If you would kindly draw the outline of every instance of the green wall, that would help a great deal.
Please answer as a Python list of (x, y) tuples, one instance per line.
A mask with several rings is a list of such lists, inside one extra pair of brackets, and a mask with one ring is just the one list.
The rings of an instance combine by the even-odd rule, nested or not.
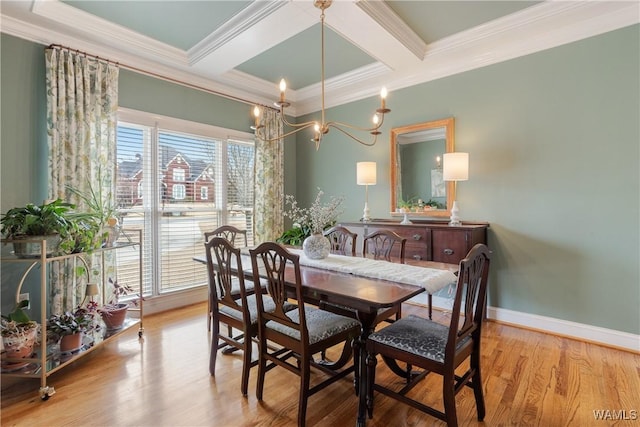
[[(550, 50), (389, 93), (390, 112), (378, 142), (373, 148), (360, 145), (333, 131), (326, 136), (317, 152), (306, 134), (285, 143), (285, 193), (296, 195), (301, 204), (311, 203), (319, 186), (329, 195), (347, 195), (343, 220), (360, 219), (364, 202), (364, 188), (356, 185), (355, 162), (376, 161), (378, 165), (378, 184), (369, 187), (369, 203), (373, 217), (389, 218), (389, 132), (392, 127), (455, 116), (457, 150), (470, 152), (470, 180), (457, 185), (462, 219), (490, 222), (489, 245), (494, 252), (490, 288), (490, 306), (546, 316), (639, 334), (640, 278), (638, 263), (640, 258), (639, 93), (639, 25)], [(41, 201), (46, 195), (46, 139), (43, 46), (2, 34), (1, 41), (1, 182), (0, 207), (3, 212), (14, 205)], [(251, 119), (246, 105), (123, 70), (120, 79), (120, 105), (246, 131)], [(365, 125), (379, 102), (373, 98), (330, 109), (327, 118)]]
[[(342, 220), (358, 220), (364, 203), (364, 189), (355, 183), (355, 162), (378, 161), (378, 185), (368, 187), (371, 217), (389, 218), (389, 134), (390, 128), (453, 116), (456, 120), (456, 150), (470, 152), (470, 180), (458, 184), (458, 199), (463, 220), (489, 221), (489, 245), (493, 252), (489, 302), (491, 306), (603, 327), (636, 334), (640, 333), (639, 147), (640, 143), (639, 26), (637, 25), (560, 47), (389, 93), (387, 104), (392, 110), (385, 121), (382, 140), (373, 147), (362, 146), (334, 131), (326, 135), (318, 151), (306, 144), (307, 135), (298, 138), (298, 170), (297, 193), (300, 203), (310, 203), (318, 186), (328, 194), (346, 194), (348, 202)], [(328, 120), (356, 121), (370, 117), (378, 102), (372, 98), (328, 110)]]

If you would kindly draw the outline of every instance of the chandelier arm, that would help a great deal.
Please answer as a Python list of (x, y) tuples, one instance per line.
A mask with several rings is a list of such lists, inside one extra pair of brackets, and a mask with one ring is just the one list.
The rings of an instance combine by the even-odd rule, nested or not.
[(302, 123), (297, 124), (295, 123), (291, 123), (287, 121), (284, 114), (281, 114), (281, 121), (286, 125), (293, 128), (306, 128), (310, 126), (312, 126), (317, 122), (313, 121), (310, 121)]
[(332, 121), (325, 124), (328, 127), (332, 127), (338, 129), (342, 127), (355, 130), (367, 132), (373, 132), (379, 130), (382, 125), (384, 121), (384, 117), (383, 115), (379, 122), (376, 126), (369, 128), (359, 127), (345, 123)]
[(333, 123), (329, 126), (341, 132), (352, 139), (361, 144), (367, 146), (373, 146), (376, 144), (377, 138), (377, 134), (374, 134), (372, 140), (368, 142), (362, 140), (356, 137), (347, 131), (338, 126), (337, 127), (335, 123)]
[(267, 139), (262, 137), (256, 133), (256, 137), (264, 141), (269, 142), (273, 142), (287, 137), (310, 127), (315, 123), (312, 122), (306, 122), (308, 123), (304, 123), (305, 127), (301, 127), (288, 132), (284, 134), (274, 138)]

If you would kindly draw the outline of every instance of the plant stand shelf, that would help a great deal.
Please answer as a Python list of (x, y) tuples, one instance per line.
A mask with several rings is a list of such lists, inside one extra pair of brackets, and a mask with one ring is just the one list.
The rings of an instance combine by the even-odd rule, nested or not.
[[(99, 298), (105, 298), (106, 280), (105, 260), (111, 253), (112, 257), (109, 262), (113, 264), (115, 271), (118, 271), (122, 258), (127, 265), (123, 268), (130, 277), (135, 277), (137, 284), (133, 288), (139, 296), (143, 296), (142, 249), (142, 230), (122, 230), (119, 240), (113, 246), (97, 249), (90, 253), (46, 256), (46, 240), (36, 241), (41, 245), (40, 258), (21, 258), (3, 252), (2, 267), (18, 270), (22, 275), (16, 287), (16, 301), (18, 301), (27, 277), (39, 268), (40, 278), (40, 315), (38, 320), (41, 326), (41, 340), (31, 357), (19, 359), (1, 358), (5, 365), (0, 371), (2, 377), (41, 379), (39, 392), (41, 400), (46, 401), (55, 393), (55, 388), (47, 384), (47, 378), (56, 372), (65, 368), (74, 362), (137, 326), (139, 342), (143, 343), (143, 298), (140, 297), (137, 307), (130, 307), (123, 326), (117, 330), (108, 330), (103, 327), (84, 336), (82, 345), (78, 350), (68, 353), (61, 352), (58, 345), (47, 341), (46, 323), (51, 310), (49, 306), (49, 294), (50, 290), (49, 273), (51, 263), (56, 262), (71, 263), (74, 273), (68, 278), (73, 287), (78, 278), (75, 272), (78, 264), (86, 269), (87, 278), (90, 276), (88, 259), (91, 255), (99, 258), (101, 287)], [(12, 243), (12, 240), (2, 240), (3, 244)], [(3, 289), (11, 285), (2, 283)], [(74, 301), (75, 306), (83, 301)], [(3, 282), (7, 276), (3, 274)], [(65, 307), (66, 310), (74, 307)]]

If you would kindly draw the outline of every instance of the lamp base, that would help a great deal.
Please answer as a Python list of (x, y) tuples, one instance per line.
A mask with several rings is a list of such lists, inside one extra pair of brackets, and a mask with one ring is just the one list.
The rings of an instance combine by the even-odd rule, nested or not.
[(365, 202), (363, 213), (362, 222), (370, 222), (371, 220), (370, 214), (370, 210), (368, 206), (368, 202)]
[(462, 223), (459, 217), (459, 207), (458, 209), (457, 201), (454, 201), (453, 204), (451, 211), (450, 221), (448, 225), (451, 226), (460, 226), (463, 224)]

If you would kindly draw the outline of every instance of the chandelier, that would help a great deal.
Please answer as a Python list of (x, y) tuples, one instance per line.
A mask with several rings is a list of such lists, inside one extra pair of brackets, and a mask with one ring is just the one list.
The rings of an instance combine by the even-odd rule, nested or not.
[[(282, 135), (271, 139), (265, 137), (264, 126), (259, 124), (261, 114), (261, 110), (259, 106), (254, 106), (253, 113), (255, 120), (255, 136), (268, 142), (272, 142), (304, 130), (309, 128), (313, 128), (314, 136), (312, 140), (318, 149), (323, 136), (328, 133), (331, 128), (336, 129), (359, 143), (364, 145), (371, 146), (375, 144), (378, 136), (381, 132), (379, 130), (383, 123), (385, 114), (392, 111), (385, 106), (387, 91), (384, 86), (380, 92), (381, 104), (380, 108), (376, 109), (373, 118), (373, 126), (369, 128), (359, 127), (344, 123), (333, 121), (326, 122), (325, 117), (325, 58), (324, 40), (325, 20), (325, 10), (332, 4), (332, 0), (315, 0), (313, 5), (321, 10), (320, 20), (321, 24), (321, 121), (310, 121), (302, 123), (291, 123), (286, 120), (285, 109), (291, 105), (286, 99), (285, 95), (286, 87), (286, 83), (283, 78), (280, 82), (280, 100), (274, 103), (279, 109), (280, 113), (280, 119), (283, 124), (294, 129)], [(350, 131), (369, 132), (372, 136), (369, 141), (365, 141), (353, 135)]]

